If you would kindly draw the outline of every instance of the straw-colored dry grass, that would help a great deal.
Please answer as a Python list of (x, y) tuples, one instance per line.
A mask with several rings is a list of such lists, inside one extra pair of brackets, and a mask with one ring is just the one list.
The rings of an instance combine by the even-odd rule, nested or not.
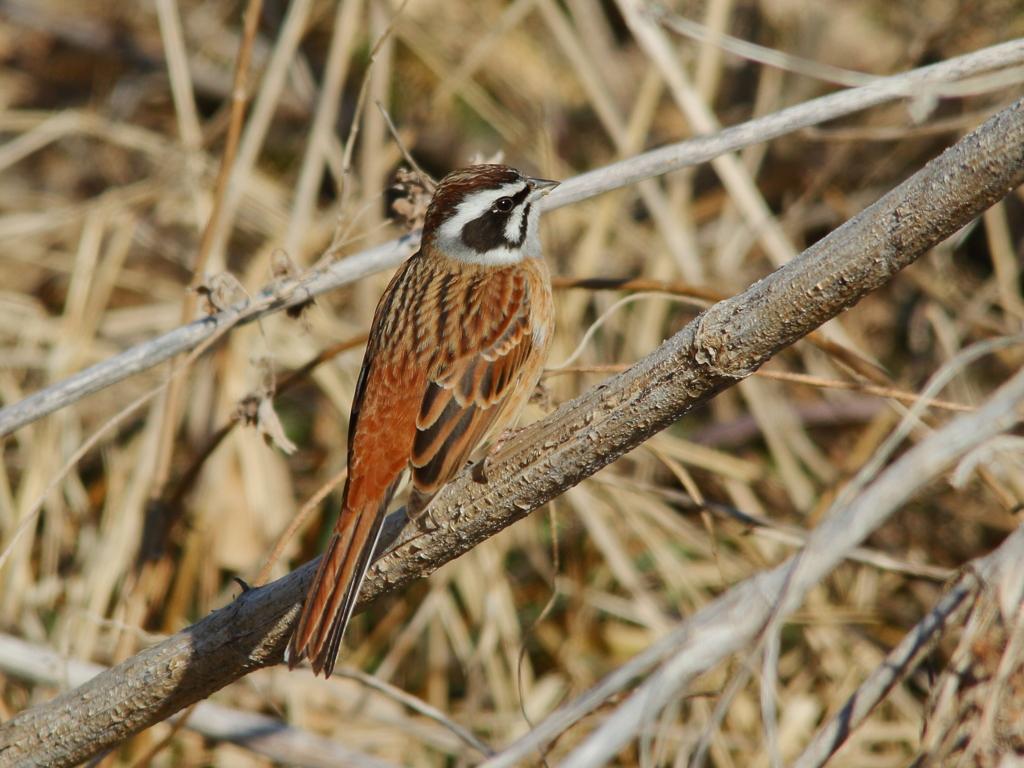
[[(406, 148), (435, 177), (480, 155), (556, 180), (710, 129), (699, 113), (684, 114), (652, 53), (634, 40), (617, 5), (596, 0), (410, 1), (269, 2), (252, 50), (249, 109), (226, 193), (213, 193), (230, 123), (232, 85), (244, 3), (160, 0), (153, 4), (12, 0), (0, 8), (0, 404), (5, 405), (206, 311), (188, 287), (215, 199), (221, 220), (206, 248), (204, 273), (231, 273), (227, 300), (270, 283), (275, 260), (307, 269), (328, 249), (340, 258), (405, 232), (389, 219), (388, 190), (403, 156), (375, 102), (386, 107)], [(737, 582), (787, 556), (898, 421), (899, 407), (874, 393), (827, 388), (827, 380), (864, 382), (820, 348), (803, 342), (767, 365), (768, 372), (811, 374), (815, 380), (754, 376), (517, 525), (352, 621), (340, 667), (363, 670), (425, 701), (497, 751)], [(180, 380), (79, 461), (19, 540), (16, 528), (78, 445), (127, 404), (167, 379), (169, 363), (90, 396), (4, 438), (0, 494), (0, 629), (75, 659), (112, 664), (228, 602), (239, 592), (234, 575), (253, 583), (301, 506), (344, 467), (348, 410), (363, 348), (351, 346), (296, 383), (274, 405), (296, 450), (288, 456), (252, 429), (233, 428), (184, 486), (212, 434), (231, 421), (241, 399), (341, 341), (362, 338), (387, 274), (323, 296), (298, 319), (280, 313), (221, 338)], [(543, 238), (553, 273), (567, 278), (630, 277), (696, 284), (730, 296), (871, 202), (1020, 93), (1012, 86), (943, 101), (916, 126), (901, 102), (740, 152), (726, 184), (722, 164), (678, 172), (547, 214)], [(891, 556), (885, 567), (851, 559), (817, 587), (784, 630), (778, 665), (778, 750), (788, 763), (942, 593), (945, 574), (990, 550), (1017, 526), (1024, 490), (1019, 465), (1006, 458), (958, 489), (937, 481), (869, 539), (868, 549)], [(971, 341), (1021, 332), (1021, 199), (1013, 196), (830, 326), (828, 337), (854, 347), (885, 370), (873, 383), (909, 393)], [(886, 75), (1024, 34), (1024, 14), (1009, 0), (831, 3), (709, 2), (679, 4), (683, 16), (823, 65)], [(343, 673), (327, 681), (277, 667), (256, 673), (214, 697), (222, 705), (271, 715), (397, 765), (468, 765), (482, 756), (443, 725)], [(642, 296), (610, 313), (567, 372), (545, 378), (548, 397), (528, 410), (529, 421), (653, 349), (699, 311), (664, 294)], [(825, 81), (752, 63), (712, 46), (671, 37), (695, 89), (721, 123), (736, 123), (827, 92)], [(925, 668), (895, 689), (831, 762), (837, 766), (901, 766), (918, 754), (933, 679)], [(750, 660), (740, 656), (710, 672), (614, 761), (622, 765), (685, 765), (723, 691)], [(768, 766), (758, 663), (711, 734), (709, 759), (715, 766)], [(623, 292), (563, 287), (557, 293), (558, 331), (549, 365), (561, 364)], [(269, 761), (240, 747), (207, 739), (185, 728), (151, 757), (158, 766), (258, 766)], [(939, 397), (958, 406), (975, 407), (1022, 363), (1021, 347), (1009, 347), (962, 370)], [(334, 496), (298, 528), (268, 573), (272, 580), (316, 554), (338, 505)], [(0, 720), (53, 696), (55, 690), (14, 673), (0, 675)], [(106, 764), (133, 765), (171, 731), (164, 724), (122, 746)], [(791, 526), (786, 532), (753, 528), (691, 501), (702, 498)], [(601, 709), (564, 734), (547, 756), (554, 766), (603, 719)], [(317, 120), (320, 83), (342, 83), (333, 107)], [(956, 645), (936, 649), (930, 665), (941, 669)], [(927, 424), (943, 424), (953, 411), (933, 407)], [(765, 203), (777, 219), (769, 225), (754, 215)]]

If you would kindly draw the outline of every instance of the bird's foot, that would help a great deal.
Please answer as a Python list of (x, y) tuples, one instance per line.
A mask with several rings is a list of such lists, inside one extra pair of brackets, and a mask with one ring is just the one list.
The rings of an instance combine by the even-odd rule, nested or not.
[(407, 507), (407, 516), (408, 520), (416, 525), (420, 533), (428, 533), (432, 531), (437, 530), (440, 526), (429, 507), (410, 513)]
[(488, 480), (487, 475), (487, 466), (489, 462), (489, 454), (487, 454), (473, 464), (471, 471), (471, 477), (473, 481), (479, 484), (486, 484)]
[(504, 444), (526, 428), (513, 428), (505, 430), (499, 434), (497, 438), (484, 456), (474, 464), (471, 470), (471, 476), (474, 481), (481, 484), (486, 484), (488, 481), (487, 473), (491, 459)]
[(542, 406), (545, 411), (550, 411), (552, 407), (552, 394), (550, 388), (546, 386), (543, 382), (538, 382), (529, 398), (529, 402), (538, 403)]

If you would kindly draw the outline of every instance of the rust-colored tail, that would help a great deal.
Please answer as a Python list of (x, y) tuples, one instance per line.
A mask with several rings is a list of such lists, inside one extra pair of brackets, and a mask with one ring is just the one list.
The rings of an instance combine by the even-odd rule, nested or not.
[(291, 638), (287, 653), (288, 666), (294, 669), (302, 659), (309, 658), (315, 675), (323, 671), (328, 678), (334, 669), (343, 635), (353, 612), (363, 581), (371, 563), (385, 516), (383, 509), (357, 511), (343, 507), (338, 523), (325, 551), (296, 628)]

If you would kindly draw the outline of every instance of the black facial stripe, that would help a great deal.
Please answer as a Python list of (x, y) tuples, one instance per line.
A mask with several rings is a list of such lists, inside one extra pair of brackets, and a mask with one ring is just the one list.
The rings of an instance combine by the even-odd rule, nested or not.
[(509, 242), (505, 235), (508, 214), (500, 214), (492, 212), (488, 212), (465, 225), (462, 231), (461, 238), (464, 245), (478, 253), (485, 253), (492, 250), (504, 247), (511, 248), (518, 247), (523, 242)]
[(517, 242), (510, 242), (505, 235), (505, 229), (509, 218), (526, 199), (531, 191), (528, 185), (511, 197), (515, 205), (511, 211), (504, 213), (489, 210), (463, 227), (461, 237), (463, 244), (480, 254), (499, 248), (518, 248), (524, 243), (527, 234), (530, 205), (528, 202), (523, 212), (519, 236)]
[(520, 231), (517, 246), (518, 247), (522, 245), (526, 238), (529, 224), (529, 219), (532, 203), (527, 203), (523, 211), (522, 218), (520, 224)]
[(531, 187), (529, 185), (525, 185), (524, 188), (511, 197), (515, 206), (517, 206), (524, 201), (531, 191)]

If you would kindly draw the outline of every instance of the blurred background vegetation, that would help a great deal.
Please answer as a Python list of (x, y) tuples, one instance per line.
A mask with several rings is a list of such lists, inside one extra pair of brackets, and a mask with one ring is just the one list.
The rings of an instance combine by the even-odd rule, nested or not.
[[(353, 621), (339, 667), (358, 668), (421, 698), (496, 748), (630, 658), (731, 584), (787, 555), (893, 426), (899, 411), (876, 394), (758, 376), (736, 387), (512, 528)], [(225, 293), (233, 301), (270, 283), (275, 265), (306, 270), (323, 256), (339, 259), (408, 231), (392, 214), (395, 172), (406, 164), (376, 102), (387, 110), (412, 157), (436, 178), (477, 158), (497, 158), (538, 176), (560, 179), (696, 134), (612, 0), (411, 0), (402, 6), (383, 0), (266, 0), (252, 52), (249, 113), (229, 223), (201, 271), (237, 278)], [(348, 410), (372, 311), (389, 275), (379, 274), (321, 298), (300, 317), (275, 316), (222, 338), (188, 373), (172, 420), (163, 397), (128, 420), (76, 465), (24, 536), (12, 542), (20, 521), (75, 449), (123, 407), (166, 379), (168, 364), (124, 381), (18, 431), (0, 442), (0, 549), (12, 547), (0, 574), (0, 630), (81, 659), (112, 665), (237, 596), (234, 575), (253, 583), (301, 506), (344, 467)], [(244, 3), (225, 0), (1, 0), (0, 25), (0, 402), (2, 406), (193, 318), (185, 306), (228, 127)], [(1010, 471), (958, 489), (939, 481), (869, 539), (869, 547), (892, 556), (889, 569), (849, 561), (818, 587), (784, 634), (779, 686), (781, 749), (789, 759), (937, 598), (951, 569), (989, 550), (1017, 525), (1024, 484)], [(563, 278), (638, 277), (734, 294), (775, 267), (712, 167), (703, 165), (547, 214), (542, 233), (552, 273)], [(1021, 331), (1021, 196), (1011, 197), (841, 318), (836, 334), (882, 367), (894, 388), (914, 393), (935, 369), (971, 341)], [(797, 252), (858, 212), (1020, 93), (1011, 87), (941, 100), (920, 123), (898, 102), (749, 148), (738, 156)], [(1024, 35), (1024, 10), (1014, 0), (683, 0), (671, 10), (720, 31), (821, 64), (883, 76)], [(404, 766), (470, 765), (482, 757), (441, 725), (355, 680), (277, 668), (257, 672), (214, 697), (224, 705), (282, 716), (292, 724)], [(645, 295), (611, 312), (570, 369), (544, 379), (548, 395), (526, 413), (530, 421), (647, 353), (696, 316), (702, 301)], [(793, 75), (675, 35), (672, 41), (698, 95), (727, 126), (833, 91), (829, 76)], [(904, 766), (916, 751), (930, 683), (926, 670), (897, 689), (833, 760), (834, 765)], [(650, 725), (654, 741), (622, 752), (618, 765), (683, 764), (738, 660), (707, 674), (696, 695)], [(288, 456), (252, 429), (234, 428), (207, 457), (205, 450), (245, 396), (344, 341), (351, 344), (278, 397), (275, 406), (295, 451)], [(756, 676), (736, 695), (712, 744), (715, 766), (767, 766)], [(549, 365), (561, 363), (624, 292), (558, 289), (558, 332)], [(249, 751), (181, 730), (154, 759), (153, 765), (243, 767), (269, 764)], [(941, 395), (951, 405), (974, 407), (1022, 362), (1012, 348), (964, 370)], [(337, 490), (289, 541), (269, 572), (274, 579), (317, 554), (337, 510)], [(801, 342), (765, 370), (859, 382), (821, 350)], [(0, 719), (55, 695), (54, 689), (0, 674)], [(330, 60), (340, 87), (336, 109), (314, 141), (309, 134)], [(162, 725), (124, 745), (106, 764), (129, 765), (169, 731)], [(696, 506), (696, 496), (793, 528), (787, 535)], [(552, 765), (601, 719), (600, 710), (564, 735), (549, 757)], [(186, 64), (194, 96), (175, 102), (168, 70)], [(293, 27), (296, 55), (273, 55)], [(954, 411), (938, 407), (928, 418), (941, 425)], [(167, 30), (172, 18), (181, 20), (181, 44)]]

